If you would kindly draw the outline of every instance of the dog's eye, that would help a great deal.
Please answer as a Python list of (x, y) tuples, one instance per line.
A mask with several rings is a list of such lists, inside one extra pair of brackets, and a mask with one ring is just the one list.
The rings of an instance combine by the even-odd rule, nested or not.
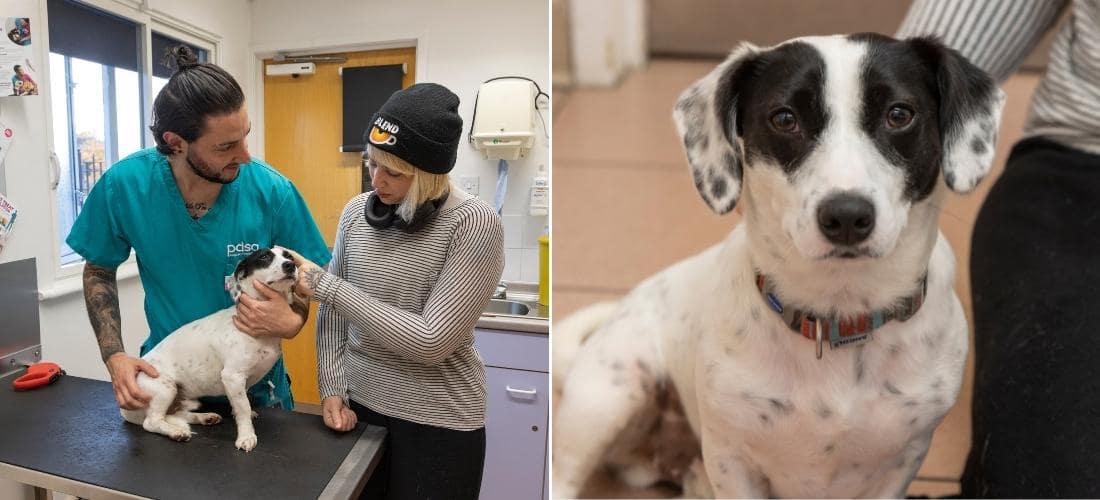
[(906, 107), (897, 105), (891, 107), (888, 111), (886, 117), (886, 124), (888, 128), (896, 129), (900, 129), (905, 127), (911, 123), (914, 117), (914, 114), (912, 110)]
[(798, 121), (794, 114), (789, 110), (783, 109), (771, 114), (770, 121), (774, 128), (782, 132), (793, 133), (798, 131)]

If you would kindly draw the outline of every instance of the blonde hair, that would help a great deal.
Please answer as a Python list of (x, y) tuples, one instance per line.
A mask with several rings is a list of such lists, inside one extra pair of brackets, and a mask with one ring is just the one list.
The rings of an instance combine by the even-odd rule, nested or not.
[(405, 221), (410, 222), (418, 206), (426, 202), (439, 199), (448, 192), (450, 184), (449, 174), (435, 174), (424, 171), (418, 168), (397, 156), (378, 148), (368, 146), (367, 153), (372, 160), (382, 166), (400, 174), (412, 176), (412, 181), (408, 191), (396, 210), (397, 215)]

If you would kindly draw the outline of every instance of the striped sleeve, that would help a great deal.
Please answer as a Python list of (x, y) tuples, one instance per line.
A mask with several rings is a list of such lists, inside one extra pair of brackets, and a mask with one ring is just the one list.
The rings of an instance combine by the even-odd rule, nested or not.
[(362, 292), (359, 288), (335, 275), (327, 274), (319, 281), (315, 296), (323, 303), (329, 304), (332, 310), (354, 323), (366, 335), (371, 335), (391, 351), (409, 360), (426, 365), (436, 365), (444, 361), (462, 344), (469, 341), (474, 327), (500, 278), (503, 268), (503, 233), (499, 217), (490, 210), (470, 210), (465, 212), (451, 240), (446, 261), (420, 315), (382, 302)]
[(1003, 81), (1014, 72), (1057, 20), (1061, 11), (1068, 5), (1069, 0), (914, 0), (897, 34), (897, 38), (931, 35), (938, 37), (948, 46), (957, 50), (978, 67), (988, 72), (998, 81)]
[[(318, 382), (321, 399), (330, 396), (339, 396), (347, 402), (348, 396), (348, 383), (344, 369), (348, 330), (348, 323), (329, 303), (320, 302), (318, 310), (316, 342), (318, 359)], [(328, 274), (345, 275), (346, 240), (345, 236), (353, 203), (349, 202), (345, 208), (339, 223), (332, 257), (328, 267)]]

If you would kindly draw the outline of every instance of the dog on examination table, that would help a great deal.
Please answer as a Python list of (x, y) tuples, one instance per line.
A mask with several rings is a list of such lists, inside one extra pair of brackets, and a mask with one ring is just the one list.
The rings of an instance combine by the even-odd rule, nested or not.
[[(208, 396), (227, 396), (237, 425), (236, 447), (247, 452), (256, 447), (257, 439), (252, 422), (253, 413), (247, 395), (247, 388), (259, 381), (274, 365), (281, 355), (281, 339), (273, 337), (255, 338), (240, 331), (234, 324), (235, 305), (182, 326), (142, 357), (159, 371), (159, 377), (152, 378), (143, 373), (138, 374), (137, 384), (153, 398), (144, 410), (121, 410), (122, 416), (129, 422), (142, 426), (147, 431), (162, 434), (178, 441), (190, 440), (191, 434), (189, 424), (213, 425), (222, 419), (217, 413), (195, 413), (200, 405), (197, 398)], [(243, 292), (259, 300), (265, 300), (254, 288), (253, 281), (258, 280), (286, 295), (288, 302), (298, 275), (298, 269), (289, 252), (278, 246), (255, 251), (240, 262), (235, 270), (229, 291), (235, 303)]]
[[(898, 40), (875, 34), (797, 38), (770, 48), (743, 45), (681, 95), (673, 113), (699, 193), (716, 213), (740, 209), (744, 220), (722, 242), (643, 281), (621, 301), (585, 309), (554, 327), (554, 378), (560, 395), (554, 421), (553, 488), (555, 496), (574, 497), (597, 467), (613, 463), (623, 479), (638, 487), (669, 479), (684, 485), (686, 495), (729, 497), (902, 497), (926, 455), (933, 431), (957, 399), (968, 347), (966, 319), (954, 290), (955, 260), (937, 224), (946, 189), (967, 193), (989, 172), (1004, 95), (989, 76), (933, 38)], [(671, 464), (667, 448), (695, 445)], [(682, 434), (667, 429), (688, 428), (687, 438), (664, 439)]]

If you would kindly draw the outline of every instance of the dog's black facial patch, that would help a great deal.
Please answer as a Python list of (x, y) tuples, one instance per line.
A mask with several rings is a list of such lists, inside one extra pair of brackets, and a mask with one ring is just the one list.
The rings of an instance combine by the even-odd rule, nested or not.
[[(939, 100), (936, 69), (917, 53), (910, 42), (895, 40), (881, 35), (864, 33), (850, 36), (851, 40), (867, 44), (868, 52), (862, 63), (862, 109), (860, 113), (861, 127), (881, 154), (893, 165), (904, 170), (905, 198), (911, 201), (923, 200), (932, 192), (937, 182), (943, 155), (943, 148), (940, 130)], [(913, 116), (907, 125), (900, 127), (891, 126), (890, 113), (897, 108), (907, 110)]]
[(255, 251), (240, 262), (237, 266), (234, 272), (234, 278), (239, 281), (244, 279), (258, 269), (266, 267), (270, 265), (275, 257), (274, 251), (265, 248)]
[[(794, 172), (814, 148), (829, 119), (829, 114), (824, 102), (825, 63), (820, 53), (806, 42), (792, 42), (762, 54), (743, 65), (722, 88), (736, 88), (740, 93), (731, 105), (736, 107), (736, 121), (733, 130), (744, 139), (746, 157), (750, 165), (762, 158), (770, 159), (779, 164), (787, 174)], [(793, 119), (794, 127), (789, 129), (777, 127), (776, 122), (789, 125)], [(726, 130), (731, 130), (728, 123)]]

